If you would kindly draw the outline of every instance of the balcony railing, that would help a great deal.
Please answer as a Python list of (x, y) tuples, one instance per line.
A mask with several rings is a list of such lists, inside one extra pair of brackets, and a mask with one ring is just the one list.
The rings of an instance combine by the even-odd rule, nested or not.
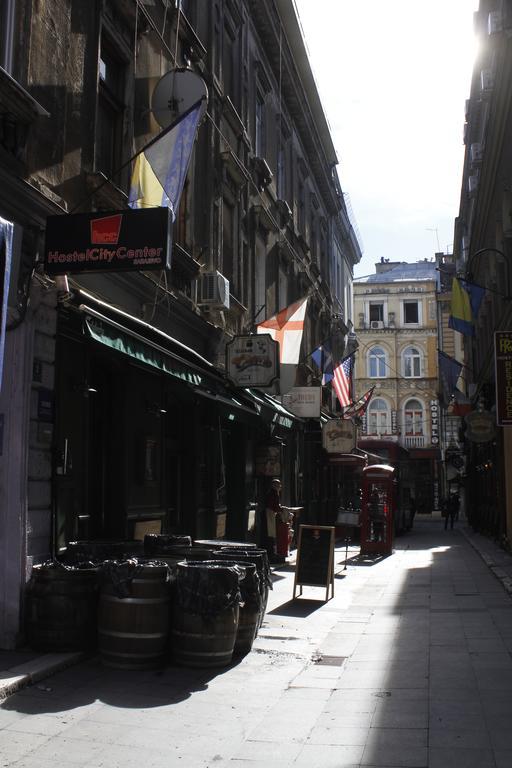
[(426, 437), (422, 435), (412, 435), (410, 436), (402, 436), (401, 440), (401, 444), (408, 449), (423, 448), (427, 445)]

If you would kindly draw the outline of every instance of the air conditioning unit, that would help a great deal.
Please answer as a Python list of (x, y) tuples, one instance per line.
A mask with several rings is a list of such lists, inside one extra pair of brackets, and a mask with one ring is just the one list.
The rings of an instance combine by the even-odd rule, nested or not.
[(384, 322), (381, 320), (372, 320), (374, 321), (370, 321), (370, 325), (371, 329), (383, 329), (384, 327)]
[(201, 274), (198, 279), (198, 297), (197, 304), (204, 305), (221, 309), (229, 309), (230, 304), (229, 299), (229, 280), (217, 271), (212, 272), (206, 272)]
[(475, 142), (470, 145), (470, 158), (472, 164), (477, 164), (481, 162), (483, 157), (483, 145), (479, 142)]

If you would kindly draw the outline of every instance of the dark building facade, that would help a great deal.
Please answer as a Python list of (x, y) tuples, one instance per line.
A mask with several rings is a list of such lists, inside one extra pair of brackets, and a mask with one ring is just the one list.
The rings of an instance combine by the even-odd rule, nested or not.
[[(506, 0), (481, 0), (475, 16), (475, 30), (478, 37), (479, 47), (472, 75), (464, 128), (465, 153), (459, 213), (455, 223), (454, 250), (457, 275), (486, 289), (483, 300), (474, 322), (475, 334), (463, 336), (466, 393), (471, 403), (472, 413), (465, 418), (464, 437), (466, 459), (467, 515), (474, 528), (498, 539), (509, 547), (512, 536), (512, 489), (509, 469), (512, 453), (512, 436), (509, 428), (496, 423), (496, 376), (494, 346), (495, 333), (510, 330), (511, 324), (512, 195), (511, 191), (512, 157), (508, 136), (512, 126), (512, 104), (509, 84), (512, 65), (510, 38), (512, 27), (512, 4)], [(470, 427), (471, 420), (487, 421), (488, 428), (480, 433)]]
[[(0, 405), (0, 647), (13, 647), (23, 637), (23, 593), (32, 565), (63, 552), (72, 540), (139, 537), (146, 530), (188, 533), (195, 537), (256, 538), (258, 506), (273, 471), (282, 475), (285, 501), (306, 507), (313, 494), (303, 433), (312, 426), (285, 409), (278, 398), (293, 384), (308, 385), (315, 379), (307, 354), (334, 332), (342, 350), (350, 329), (352, 268), (361, 255), (335, 169), (337, 159), (310, 68), (292, 1), (195, 1), (145, 4), (129, 0), (83, 3), (76, 0), (9, 0), (3, 4), (0, 31), (0, 216), (9, 235), (10, 273)], [(172, 261), (170, 270), (72, 274), (66, 282), (46, 274), (43, 261), (46, 216), (127, 209), (131, 157), (161, 130), (152, 100), (155, 88), (167, 71), (185, 69), (203, 80), (209, 96), (173, 228)], [(225, 374), (225, 347), (236, 335), (254, 333), (256, 325), (307, 294), (301, 363), (266, 391), (236, 387)]]

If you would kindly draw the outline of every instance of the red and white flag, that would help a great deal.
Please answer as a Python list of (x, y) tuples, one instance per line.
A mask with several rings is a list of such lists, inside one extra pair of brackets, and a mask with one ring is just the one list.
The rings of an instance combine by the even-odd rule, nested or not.
[(334, 387), (337, 397), (341, 407), (346, 407), (352, 402), (351, 389), (353, 362), (353, 354), (340, 363), (334, 370), (334, 374), (332, 383)]
[(304, 325), (305, 316), (308, 298), (303, 298), (284, 309), (277, 314), (257, 325), (257, 333), (260, 334), (266, 333), (270, 334), (275, 341), (279, 342), (280, 364), (298, 364), (300, 356), (300, 350)]

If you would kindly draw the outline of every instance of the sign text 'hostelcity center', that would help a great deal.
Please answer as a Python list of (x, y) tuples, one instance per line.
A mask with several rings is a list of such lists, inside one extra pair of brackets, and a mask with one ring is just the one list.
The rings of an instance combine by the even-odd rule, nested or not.
[(46, 223), (45, 268), (49, 275), (83, 272), (165, 269), (170, 267), (170, 239), (171, 233), (170, 214), (167, 208), (144, 209), (49, 216)]

